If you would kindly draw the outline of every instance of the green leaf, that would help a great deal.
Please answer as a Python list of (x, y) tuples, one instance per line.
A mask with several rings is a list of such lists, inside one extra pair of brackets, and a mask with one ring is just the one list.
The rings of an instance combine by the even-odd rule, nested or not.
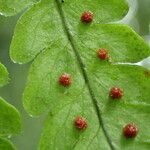
[(0, 139), (0, 149), (3, 150), (15, 150), (15, 148), (12, 143), (9, 143), (11, 142), (5, 139), (1, 138)]
[[(10, 56), (14, 62), (25, 63), (34, 60), (30, 68), (27, 85), (23, 97), (24, 107), (30, 115), (37, 116), (45, 112), (49, 114), (47, 118), (42, 136), (40, 142), (39, 149), (42, 150), (60, 149), (67, 150), (73, 149), (78, 150), (100, 150), (142, 150), (140, 149), (148, 150), (150, 146), (150, 130), (148, 129), (150, 125), (150, 120), (149, 116), (150, 110), (149, 94), (150, 88), (150, 78), (146, 74), (144, 68), (137, 66), (132, 63), (142, 60), (150, 55), (150, 49), (143, 39), (136, 34), (132, 29), (125, 25), (113, 24), (107, 24), (111, 21), (116, 21), (122, 18), (127, 12), (128, 8), (126, 2), (122, 0), (95, 0), (94, 2), (91, 0), (86, 1), (80, 0), (71, 1), (67, 0), (63, 3), (58, 0), (43, 0), (42, 2), (34, 6), (22, 16), (17, 25), (10, 49)], [(139, 129), (139, 133), (135, 140), (123, 138), (122, 131), (123, 126), (131, 122), (135, 123)], [(109, 99), (109, 90), (115, 86), (120, 87), (124, 92), (123, 98), (119, 101)], [(85, 117), (88, 123), (88, 128), (83, 132), (76, 129), (74, 125), (74, 120), (78, 116)], [(58, 82), (59, 76), (66, 72), (70, 74), (73, 81), (71, 87), (62, 87)], [(87, 10), (94, 12), (94, 21), (90, 24), (81, 23), (80, 19), (81, 13)], [(102, 61), (98, 59), (96, 53), (99, 48), (104, 48), (108, 49), (110, 57), (110, 61)]]
[(17, 0), (12, 0), (14, 1), (10, 0), (0, 0), (0, 14), (6, 16), (11, 16), (16, 14), (28, 6), (33, 4), (39, 0), (21, 0), (23, 1)]
[(0, 135), (6, 136), (10, 136), (8, 135), (19, 133), (21, 129), (21, 125), (20, 116), (17, 110), (11, 105), (6, 102), (1, 98), (0, 99), (0, 111), (1, 109), (0, 118)]
[[(10, 55), (13, 61), (19, 63), (26, 63), (30, 61), (41, 51), (45, 48), (49, 46), (53, 41), (58, 39), (59, 37), (60, 39), (60, 33), (63, 33), (63, 29), (61, 23), (62, 23), (60, 17), (58, 10), (57, 12), (56, 0), (43, 0), (42, 2), (34, 6), (21, 17), (20, 21), (18, 21), (14, 36), (12, 41)], [(67, 16), (70, 24), (72, 25), (76, 25), (82, 28), (82, 24), (80, 24), (80, 16), (84, 11), (89, 10), (93, 11), (94, 15), (98, 14), (94, 19), (95, 24), (96, 23), (101, 22), (105, 23), (110, 21), (111, 20), (117, 21), (118, 20), (126, 14), (128, 10), (128, 6), (124, 0), (118, 0), (114, 1), (110, 0), (105, 1), (103, 0), (95, 0), (93, 4), (93, 0), (84, 1), (82, 0), (68, 1), (66, 0), (65, 3), (61, 4), (65, 7), (63, 8), (70, 12), (68, 12), (69, 16)], [(71, 9), (72, 6), (75, 9)], [(102, 15), (99, 14), (104, 14)]]
[(8, 75), (8, 72), (6, 68), (5, 68), (3, 64), (0, 63), (0, 86), (2, 86), (8, 83), (8, 77), (9, 79)]
[[(21, 130), (21, 120), (19, 112), (13, 106), (8, 103), (2, 98), (0, 96), (0, 150), (15, 150), (15, 149), (12, 143), (9, 142), (9, 140), (7, 140), (7, 137), (9, 137), (14, 134), (18, 134)], [(9, 79), (9, 75), (7, 70), (4, 65), (0, 63), (0, 86), (3, 86), (7, 84)]]
[[(15, 149), (13, 145), (6, 139), (1, 138), (2, 137), (7, 137), (13, 135), (11, 134), (16, 134), (20, 132), (21, 128), (21, 121), (19, 112), (11, 105), (6, 102), (5, 100), (0, 97), (0, 145), (0, 149), (5, 150), (13, 150)], [(8, 83), (8, 73), (6, 68), (1, 64), (0, 65), (0, 86), (2, 86)]]

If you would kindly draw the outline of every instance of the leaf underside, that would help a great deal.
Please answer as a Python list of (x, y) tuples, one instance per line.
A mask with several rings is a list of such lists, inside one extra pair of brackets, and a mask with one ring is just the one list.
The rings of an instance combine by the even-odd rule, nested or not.
[[(150, 110), (149, 96), (150, 88), (150, 78), (144, 73), (145, 69), (141, 67), (132, 65), (119, 64), (116, 62), (129, 62), (133, 63), (141, 60), (150, 55), (150, 49), (143, 39), (136, 34), (132, 29), (125, 25), (113, 24), (108, 24), (108, 22), (114, 22), (124, 17), (128, 10), (127, 3), (123, 0), (94, 0), (87, 0), (86, 2), (82, 0), (67, 0), (63, 3), (58, 0), (44, 0), (30, 8), (22, 17), (17, 24), (10, 50), (10, 55), (13, 61), (22, 64), (33, 60), (29, 73), (27, 85), (24, 93), (23, 100), (24, 106), (28, 113), (34, 116), (38, 116), (47, 111), (48, 115), (46, 120), (44, 130), (40, 141), (39, 150), (68, 150), (72, 149), (79, 150), (109, 150), (113, 149), (118, 150), (148, 150), (150, 146), (150, 120), (149, 116)], [(123, 126), (131, 122), (135, 123), (140, 130), (138, 136), (134, 139), (127, 139), (122, 136), (122, 130)], [(124, 90), (124, 96), (120, 101), (110, 100), (109, 95), (110, 88), (116, 86)], [(80, 131), (75, 128), (73, 123), (76, 116), (81, 116), (87, 119), (88, 127), (85, 131)], [(73, 80), (72, 85), (68, 88), (58, 85), (58, 78), (64, 73), (69, 73)], [(80, 22), (80, 17), (83, 11), (91, 10), (94, 14), (94, 21), (90, 24), (85, 24)], [(110, 57), (110, 61), (102, 61), (97, 58), (96, 51), (100, 48), (104, 48), (108, 49)]]

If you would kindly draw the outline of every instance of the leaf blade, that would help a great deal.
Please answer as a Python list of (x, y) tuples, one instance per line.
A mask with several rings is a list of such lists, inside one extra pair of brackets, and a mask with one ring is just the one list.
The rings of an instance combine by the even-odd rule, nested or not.
[(25, 8), (30, 5), (38, 1), (39, 0), (24, 0), (21, 2), (18, 0), (13, 1), (13, 2), (10, 0), (0, 0), (0, 14), (6, 16), (10, 16), (14, 15), (18, 13)]
[[(29, 14), (25, 15), (25, 20), (28, 19), (31, 13), (36, 14), (37, 8), (41, 8), (46, 14), (46, 18), (51, 20), (53, 24), (53, 17), (48, 16), (47, 11), (43, 10), (46, 8), (57, 5), (57, 11), (52, 7), (50, 9), (55, 11), (57, 20), (60, 24), (56, 26), (61, 29), (58, 31), (54, 30), (56, 33), (56, 39), (52, 37), (52, 41), (49, 42), (49, 37), (53, 36), (52, 32), (49, 28), (45, 39), (43, 41), (37, 40), (37, 47), (32, 50), (33, 54), (29, 57), (26, 56), (30, 50), (28, 44), (25, 47), (25, 51), (21, 52), (17, 57), (17, 48), (12, 44), (11, 52), (11, 57), (18, 62), (25, 63), (33, 60), (36, 55), (36, 58), (31, 67), (27, 85), (24, 96), (24, 107), (29, 113), (35, 116), (39, 115), (46, 111), (50, 110), (52, 112), (52, 116), (48, 119), (45, 131), (41, 140), (40, 149), (51, 149), (52, 144), (54, 149), (61, 148), (54, 145), (55, 141), (49, 135), (56, 136), (52, 134), (54, 129), (52, 123), (56, 124), (56, 128), (60, 124), (52, 120), (57, 119), (53, 115), (59, 105), (65, 105), (67, 101), (76, 101), (74, 93), (72, 92), (78, 93), (83, 90), (79, 86), (88, 88), (89, 96), (91, 96), (90, 89), (92, 89), (92, 92), (97, 101), (96, 106), (100, 108), (99, 110), (103, 120), (99, 118), (100, 124), (107, 139), (107, 144), (104, 145), (111, 147), (111, 142), (115, 150), (116, 149), (128, 149), (139, 146), (138, 142), (133, 143), (133, 141), (124, 146), (124, 140), (121, 135), (121, 128), (129, 117), (113, 124), (113, 119), (108, 110), (105, 113), (105, 109), (108, 103), (109, 87), (113, 85), (113, 83), (118, 83), (117, 77), (124, 78), (123, 83), (118, 85), (125, 87), (126, 83), (125, 76), (131, 75), (128, 77), (132, 91), (134, 91), (134, 84), (138, 90), (140, 85), (132, 83), (135, 80), (139, 82), (140, 80), (136, 78), (133, 81), (129, 78), (133, 78), (131, 70), (134, 70), (140, 79), (144, 76), (137, 73), (138, 69), (141, 72), (145, 70), (134, 67), (130, 70), (127, 66), (126, 72), (117, 65), (113, 65), (107, 62), (100, 62), (96, 56), (96, 50), (102, 46), (108, 48), (113, 62), (121, 61), (122, 62), (126, 61), (132, 62), (136, 62), (146, 57), (150, 54), (150, 50), (147, 44), (131, 29), (122, 25), (110, 25), (102, 24), (98, 26), (93, 24), (102, 16), (96, 18), (94, 23), (88, 26), (84, 24), (79, 23), (79, 13), (81, 16), (81, 12), (77, 12), (74, 17), (73, 13), (67, 13), (74, 11), (67, 9), (69, 1), (62, 5), (58, 0), (56, 4), (44, 5), (49, 4), (47, 0), (44, 1), (32, 9)], [(64, 90), (58, 86), (58, 78), (61, 72), (67, 71), (66, 70), (72, 73), (74, 79), (75, 77), (75, 85), (69, 89)], [(69, 149), (67, 142), (63, 142), (72, 135), (68, 133), (62, 141), (61, 146)], [(43, 27), (47, 22), (50, 28), (50, 24), (47, 19), (45, 22), (42, 21), (38, 30), (44, 33)], [(115, 116), (121, 109), (119, 108), (124, 106), (120, 101), (116, 112), (111, 113)], [(120, 135), (115, 136), (114, 137), (113, 126)], [(98, 81), (99, 74), (104, 80), (101, 84)], [(70, 125), (73, 121), (74, 115), (69, 120), (69, 132), (70, 130)], [(97, 31), (104, 33), (100, 39), (98, 33), (94, 34)], [(146, 86), (146, 91), (150, 90), (145, 83), (141, 88)], [(101, 22), (107, 22), (108, 18), (106, 16), (106, 20), (101, 19)], [(14, 43), (19, 36), (19, 32), (14, 39)], [(61, 114), (59, 119), (61, 124), (63, 122)], [(143, 147), (147, 148), (148, 144), (144, 144), (145, 140), (143, 143)], [(60, 137), (56, 137), (56, 141), (60, 141)], [(125, 5), (122, 11), (127, 10)], [(58, 58), (61, 52), (65, 53)], [(122, 1), (110, 1), (113, 2), (124, 2)], [(73, 22), (78, 19), (78, 20), (74, 25)], [(84, 147), (80, 146), (78, 148), (84, 149)], [(103, 4), (108, 3), (102, 0)], [(124, 49), (123, 53), (119, 48)], [(29, 18), (29, 23), (33, 22)], [(110, 110), (115, 105), (111, 105)], [(123, 119), (120, 115), (118, 119)], [(146, 131), (142, 131), (140, 136)], [(31, 34), (30, 39), (34, 38)], [(128, 109), (130, 113), (133, 110)], [(71, 142), (69, 146), (72, 146), (72, 140)], [(134, 98), (139, 96), (133, 95)], [(72, 6), (74, 2), (70, 2)], [(84, 100), (80, 97), (80, 101)], [(20, 42), (22, 43), (24, 37)], [(111, 73), (108, 72), (110, 68)], [(98, 100), (102, 98), (103, 101)], [(133, 121), (137, 122), (131, 117)], [(88, 137), (86, 137), (87, 141), (88, 143)], [(109, 13), (115, 14), (110, 11)], [(83, 1), (80, 1), (81, 5)], [(137, 55), (137, 49), (139, 53)], [(144, 93), (143, 89), (141, 93)], [(138, 108), (136, 113), (138, 114)], [(91, 149), (95, 149), (92, 146)], [(94, 147), (97, 149), (100, 147)], [(41, 33), (37, 35), (42, 35)], [(111, 122), (108, 120), (111, 119)], [(148, 79), (147, 83), (149, 83)], [(131, 96), (130, 90), (129, 92)], [(63, 129), (65, 129), (64, 125)], [(79, 145), (83, 142), (79, 143)]]
[(0, 86), (3, 86), (7, 84), (9, 79), (9, 75), (7, 70), (4, 65), (0, 63)]
[(7, 136), (12, 134), (16, 134), (20, 132), (21, 128), (21, 124), (19, 112), (11, 105), (9, 104), (5, 101), (3, 100), (5, 99), (0, 98), (0, 107), (1, 111), (0, 116), (0, 123), (1, 121), (0, 127), (1, 131), (0, 129), (0, 135)]
[(15, 148), (13, 144), (9, 141), (5, 139), (1, 138), (0, 139), (0, 149), (5, 150), (15, 150)]
[[(42, 2), (34, 6), (27, 12), (23, 15), (17, 24), (16, 29), (16, 31), (13, 38), (10, 49), (10, 55), (11, 59), (15, 62), (22, 63), (26, 63), (34, 59), (34, 57), (47, 47), (48, 47), (53, 40), (57, 40), (59, 32), (63, 32), (62, 23), (57, 9), (57, 5), (55, 0), (47, 1), (49, 0), (43, 0)], [(102, 5), (102, 6), (95, 7), (96, 13), (101, 13), (97, 11), (104, 9), (101, 7), (105, 5), (113, 10), (111, 11), (107, 11), (106, 7), (106, 12), (108, 12), (111, 17), (108, 21), (103, 19), (104, 21), (102, 22), (109, 22), (111, 18), (114, 18), (119, 19), (125, 15), (127, 13), (128, 9), (127, 3), (123, 0), (119, 1), (113, 1), (113, 6), (110, 7), (109, 5), (105, 4), (106, 3), (102, 0)], [(75, 1), (78, 5), (78, 3), (82, 3), (80, 6), (84, 12), (85, 2), (83, 1)], [(64, 3), (68, 3), (64, 6), (69, 8), (69, 4), (74, 5), (72, 0)], [(92, 8), (93, 4), (93, 1), (89, 0), (89, 1), (85, 3), (89, 3), (92, 4), (90, 8), (87, 5), (87, 10), (88, 9)], [(99, 15), (98, 19), (96, 16), (95, 22), (97, 22), (101, 20)], [(74, 18), (78, 20), (75, 24), (75, 21), (70, 23), (76, 25), (79, 21), (78, 18)], [(80, 16), (81, 11), (78, 11), (76, 17), (81, 17)], [(120, 13), (116, 14), (116, 9), (118, 9)], [(100, 3), (100, 1), (96, 0), (95, 3)], [(116, 8), (120, 5), (120, 9)], [(56, 33), (55, 27), (57, 27), (57, 31)], [(112, 16), (112, 15), (112, 11), (115, 15)], [(66, 8), (66, 11), (70, 9)], [(74, 19), (70, 17), (70, 20)], [(71, 12), (68, 13), (72, 14)], [(118, 3), (118, 5), (115, 4)]]

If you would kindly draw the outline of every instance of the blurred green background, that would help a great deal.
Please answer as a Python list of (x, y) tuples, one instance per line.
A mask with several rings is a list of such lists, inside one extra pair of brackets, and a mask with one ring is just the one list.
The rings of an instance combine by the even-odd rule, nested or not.
[[(40, 133), (42, 132), (42, 128), (44, 119), (44, 115), (38, 118), (33, 118), (28, 115), (25, 111), (22, 105), (22, 94), (26, 83), (28, 71), (30, 64), (22, 65), (15, 64), (10, 60), (9, 53), (9, 48), (12, 37), (16, 22), (21, 14), (20, 12), (20, 14), (14, 17), (9, 17), (7, 18), (0, 16), (0, 60), (7, 68), (10, 74), (10, 83), (4, 87), (3, 86), (0, 90), (0, 95), (4, 98), (10, 103), (12, 104), (21, 112), (23, 125), (22, 126), (22, 133), (19, 135), (14, 136), (11, 138), (12, 140), (15, 144), (18, 149), (19, 150), (36, 150), (37, 148), (38, 142), (40, 138)], [(150, 44), (150, 0), (128, 0), (130, 4), (130, 9), (129, 14), (122, 20), (118, 22), (122, 23), (125, 23), (129, 25), (138, 33)], [(144, 62), (145, 66), (150, 67), (150, 59), (148, 59)]]

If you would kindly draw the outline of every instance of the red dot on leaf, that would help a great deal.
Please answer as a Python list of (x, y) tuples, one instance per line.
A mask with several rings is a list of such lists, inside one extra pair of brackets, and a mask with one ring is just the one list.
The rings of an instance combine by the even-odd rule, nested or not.
[(123, 132), (124, 136), (128, 138), (132, 138), (136, 137), (138, 133), (138, 129), (137, 126), (132, 123), (127, 124), (123, 129)]
[(92, 22), (93, 18), (93, 13), (89, 11), (84, 12), (81, 16), (81, 21), (87, 23), (88, 23)]
[(65, 73), (59, 77), (59, 84), (63, 86), (70, 86), (72, 81), (71, 80), (71, 76), (69, 74)]
[(108, 60), (109, 56), (108, 55), (108, 51), (105, 49), (99, 49), (97, 52), (97, 56), (102, 60)]
[(74, 123), (76, 128), (82, 130), (86, 129), (87, 127), (87, 121), (83, 118), (79, 116), (75, 118)]
[(114, 99), (118, 99), (122, 98), (123, 94), (123, 92), (120, 88), (116, 87), (113, 87), (110, 91), (109, 96)]

